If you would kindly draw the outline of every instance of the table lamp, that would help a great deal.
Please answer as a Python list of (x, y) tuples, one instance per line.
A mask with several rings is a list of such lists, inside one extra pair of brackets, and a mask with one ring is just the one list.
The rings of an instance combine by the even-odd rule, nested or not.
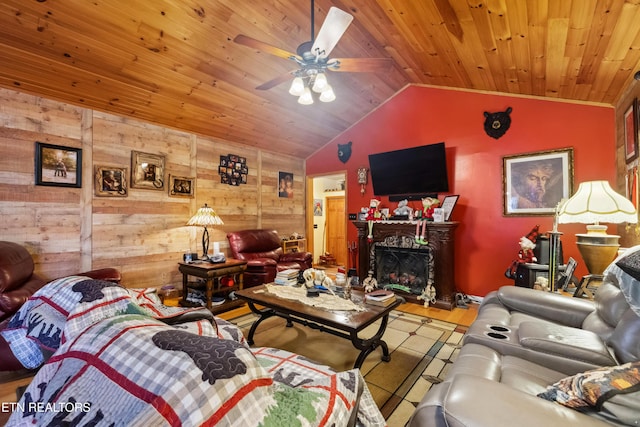
[(199, 208), (195, 215), (192, 216), (186, 225), (197, 226), (204, 226), (204, 232), (202, 237), (203, 255), (203, 259), (208, 259), (209, 234), (206, 226), (220, 225), (224, 224), (221, 219), (214, 210), (205, 203), (204, 207)]
[(576, 234), (578, 248), (590, 275), (602, 275), (605, 269), (616, 257), (619, 247), (618, 240), (620, 236), (607, 234), (607, 226), (599, 223), (621, 223), (625, 222), (634, 223), (638, 221), (635, 207), (632, 202), (612, 189), (607, 181), (602, 180), (581, 183), (576, 193), (560, 207), (557, 219), (559, 223), (587, 223), (587, 234)]

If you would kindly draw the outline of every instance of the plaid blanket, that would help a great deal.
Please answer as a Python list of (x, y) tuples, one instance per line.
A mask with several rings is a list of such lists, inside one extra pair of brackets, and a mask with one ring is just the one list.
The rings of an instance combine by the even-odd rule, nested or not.
[[(369, 392), (359, 370), (340, 372), (285, 351), (267, 348), (250, 349), (236, 325), (214, 317), (198, 319), (202, 309), (195, 313), (188, 309), (165, 307), (153, 301), (145, 290), (129, 291), (116, 285), (76, 276), (52, 282), (37, 292), (13, 318), (8, 329), (1, 332), (13, 348), (22, 352), (19, 359), (31, 362), (45, 361), (18, 403), (7, 425), (158, 426), (236, 425), (241, 426), (342, 426), (347, 425), (384, 426), (385, 422)], [(183, 323), (170, 321), (181, 318), (188, 321)]]

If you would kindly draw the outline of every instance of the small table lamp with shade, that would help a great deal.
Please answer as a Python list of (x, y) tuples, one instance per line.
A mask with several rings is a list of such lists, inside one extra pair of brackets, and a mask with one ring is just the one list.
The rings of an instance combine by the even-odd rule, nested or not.
[(224, 223), (214, 210), (205, 203), (204, 207), (199, 208), (195, 215), (192, 216), (186, 225), (195, 226), (203, 226), (204, 230), (202, 238), (203, 254), (203, 259), (208, 260), (209, 234), (206, 226), (222, 225)]
[(607, 226), (599, 223), (637, 223), (638, 220), (636, 210), (632, 202), (612, 189), (606, 180), (582, 182), (575, 194), (560, 206), (557, 219), (558, 223), (582, 223), (587, 224), (587, 234), (576, 234), (578, 248), (589, 272), (583, 279), (579, 288), (585, 288), (590, 281), (594, 280), (601, 281), (604, 270), (616, 257), (620, 246), (618, 242), (620, 235), (607, 235)]

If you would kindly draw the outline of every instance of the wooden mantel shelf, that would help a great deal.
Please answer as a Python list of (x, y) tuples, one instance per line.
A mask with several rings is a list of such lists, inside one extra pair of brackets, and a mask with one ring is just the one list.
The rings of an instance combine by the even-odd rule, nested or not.
[[(429, 222), (427, 226), (427, 237), (429, 250), (433, 251), (434, 267), (434, 275), (433, 280), (436, 291), (436, 301), (433, 307), (451, 310), (455, 307), (455, 297), (456, 291), (454, 257), (454, 232), (459, 224), (458, 222)], [(368, 238), (369, 230), (367, 221), (352, 221), (358, 231), (358, 253), (359, 257), (358, 268), (358, 274), (361, 278), (366, 277), (367, 273), (372, 267), (372, 260), (370, 259), (371, 245), (384, 240), (388, 237), (395, 236), (405, 236), (412, 239), (415, 237), (416, 223), (409, 221), (375, 221), (373, 228), (373, 242), (369, 243)], [(417, 295), (403, 295), (408, 301), (421, 304), (425, 302), (417, 299)]]

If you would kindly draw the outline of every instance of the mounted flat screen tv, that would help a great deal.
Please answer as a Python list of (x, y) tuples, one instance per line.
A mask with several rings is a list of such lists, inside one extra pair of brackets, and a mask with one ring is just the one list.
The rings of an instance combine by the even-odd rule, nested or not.
[(395, 201), (405, 198), (416, 200), (421, 197), (432, 196), (438, 193), (449, 191), (445, 145), (443, 141), (439, 143), (368, 155), (372, 183), (374, 194), (378, 196), (394, 196)]

